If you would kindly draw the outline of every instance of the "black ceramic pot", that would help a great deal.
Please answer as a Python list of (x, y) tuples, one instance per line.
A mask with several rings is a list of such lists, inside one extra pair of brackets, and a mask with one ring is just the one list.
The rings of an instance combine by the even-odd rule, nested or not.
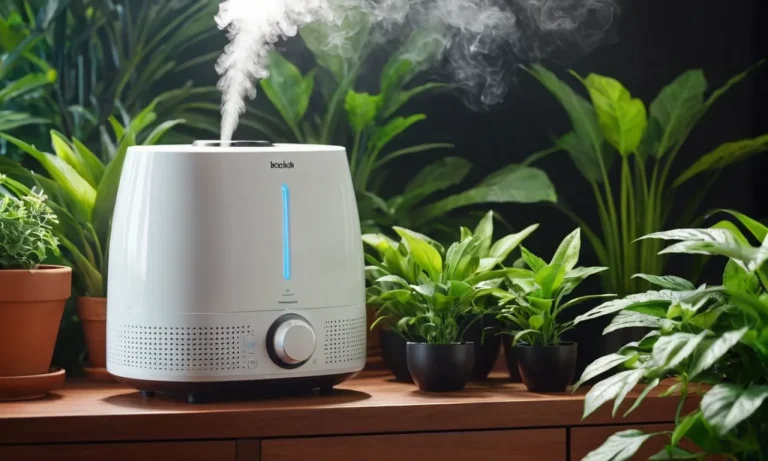
[(434, 344), (407, 342), (407, 362), (410, 373), (420, 390), (430, 392), (455, 391), (462, 390), (470, 377), (474, 363), (474, 343)]
[(516, 383), (522, 382), (516, 358), (511, 346), (512, 339), (509, 335), (504, 335), (503, 347), (505, 359), (510, 377), (510, 381)]
[(394, 375), (397, 381), (406, 382), (413, 382), (407, 366), (407, 342), (402, 336), (395, 332), (385, 328), (380, 329), (380, 343), (382, 354), (382, 358), (385, 364)]
[(497, 320), (488, 318), (490, 319), (482, 319), (473, 323), (464, 333), (464, 341), (475, 343), (475, 354), (473, 370), (472, 369), (471, 378), (477, 380), (482, 380), (486, 379), (493, 368), (498, 357), (501, 344), (501, 337), (492, 331), (487, 331), (483, 338), (483, 332), (486, 328), (496, 326)]
[(574, 376), (577, 358), (577, 344), (572, 342), (564, 342), (555, 346), (536, 346), (518, 345), (512, 348), (522, 380), (530, 392), (562, 392), (566, 391)]

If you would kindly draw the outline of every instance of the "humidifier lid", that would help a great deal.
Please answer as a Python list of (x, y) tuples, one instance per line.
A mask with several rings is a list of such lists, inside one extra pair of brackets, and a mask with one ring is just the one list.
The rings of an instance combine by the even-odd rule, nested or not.
[(336, 152), (346, 150), (342, 146), (311, 144), (305, 144), (273, 143), (269, 141), (256, 140), (250, 141), (231, 141), (228, 143), (215, 140), (197, 140), (190, 144), (133, 146), (128, 149), (135, 152), (153, 153), (184, 153), (188, 152), (205, 153), (228, 153), (251, 152), (274, 153), (298, 153), (305, 152), (309, 153), (326, 152)]

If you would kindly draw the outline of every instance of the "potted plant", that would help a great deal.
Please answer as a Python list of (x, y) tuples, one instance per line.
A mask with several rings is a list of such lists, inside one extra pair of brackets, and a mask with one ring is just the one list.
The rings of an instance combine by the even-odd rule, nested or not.
[(149, 134), (141, 134), (157, 119), (154, 110), (157, 100), (124, 126), (112, 116), (110, 122), (117, 142), (111, 152), (106, 152), (103, 160), (76, 138), (68, 139), (58, 131), (51, 131), (51, 144), (54, 154), (44, 152), (21, 140), (0, 132), (0, 136), (36, 160), (50, 177), (43, 177), (7, 160), (0, 160), (0, 171), (19, 180), (39, 185), (51, 198), (48, 202), (60, 220), (52, 228), (64, 248), (77, 277), (78, 286), (77, 313), (82, 322), (88, 355), (89, 364), (85, 368), (86, 374), (94, 380), (113, 380), (106, 370), (106, 296), (108, 256), (107, 251), (112, 216), (122, 167), (128, 147), (137, 144), (154, 144), (170, 129), (184, 121), (176, 120), (159, 123)]
[[(399, 296), (402, 292), (402, 284), (393, 282), (388, 277), (393, 276), (399, 281), (406, 281), (409, 286), (430, 282), (463, 281), (472, 284), (484, 280), (484, 288), (498, 286), (506, 269), (499, 269), (508, 256), (539, 225), (531, 225), (520, 232), (508, 235), (495, 242), (492, 241), (494, 212), (490, 211), (481, 219), (474, 231), (465, 228), (461, 228), (461, 240), (450, 247), (447, 252), (441, 244), (426, 236), (403, 228), (395, 227), (395, 232), (401, 237), (399, 242), (381, 234), (367, 234), (363, 236), (367, 251), (366, 256), (366, 277), (369, 284), (368, 295), (368, 304), (378, 309), (373, 327), (381, 325), (381, 344), (383, 358), (398, 380), (410, 380), (406, 364), (406, 342), (424, 340), (412, 325), (400, 321), (404, 318), (413, 317), (418, 306)], [(479, 355), (484, 366), (473, 373), (476, 377), (485, 377), (491, 369), (484, 364), (493, 362), (498, 351), (498, 343), (482, 339), (482, 330), (472, 338), (481, 340)], [(447, 260), (454, 257), (462, 257), (465, 265), (459, 270), (451, 270), (446, 272), (423, 269), (431, 262), (425, 259), (423, 251), (428, 251), (432, 257)], [(468, 313), (467, 324), (471, 327), (485, 310)], [(487, 297), (475, 302), (489, 302)], [(487, 359), (492, 354), (494, 359)]]
[(589, 276), (604, 271), (606, 267), (577, 267), (580, 250), (580, 231), (578, 227), (562, 241), (549, 263), (526, 249), (521, 247), (523, 268), (509, 274), (506, 280), (507, 291), (495, 294), (499, 299), (500, 310), (497, 317), (506, 325), (502, 333), (511, 336), (510, 353), (507, 358), (511, 376), (515, 366), (528, 390), (535, 392), (562, 392), (566, 390), (574, 375), (577, 357), (577, 343), (562, 340), (562, 335), (575, 326), (573, 321), (561, 322), (558, 318), (565, 310), (590, 299), (613, 296), (603, 294), (582, 296), (567, 300), (568, 296)]
[(36, 397), (45, 394), (54, 385), (63, 381), (64, 371), (51, 372), (50, 368), (52, 356), (65, 303), (71, 292), (71, 268), (42, 264), (49, 254), (59, 254), (58, 242), (52, 231), (52, 227), (56, 222), (56, 217), (46, 203), (46, 197), (37, 191), (30, 191), (20, 184), (0, 174), (0, 246), (0, 399), (15, 399)]
[[(651, 459), (707, 459), (760, 460), (768, 456), (768, 331), (768, 227), (742, 214), (726, 210), (738, 222), (722, 221), (707, 229), (680, 229), (650, 234), (643, 238), (678, 241), (661, 252), (714, 255), (727, 257), (720, 284), (697, 286), (682, 277), (639, 274), (635, 275), (660, 288), (604, 303), (576, 319), (580, 322), (607, 315), (615, 315), (604, 333), (630, 327), (641, 326), (652, 330), (640, 341), (629, 343), (617, 352), (598, 359), (585, 370), (577, 386), (619, 366), (624, 369), (594, 385), (585, 396), (585, 418), (612, 399), (614, 416), (630, 391), (643, 381), (646, 385), (624, 416), (642, 404), (644, 398), (665, 379), (671, 378), (675, 382), (662, 395), (678, 395), (680, 400), (673, 430), (647, 433), (635, 429), (618, 432), (584, 459), (591, 461), (629, 459), (651, 437), (664, 437), (668, 442), (666, 448)], [(698, 408), (686, 415), (682, 412), (687, 397), (698, 389), (705, 389)]]

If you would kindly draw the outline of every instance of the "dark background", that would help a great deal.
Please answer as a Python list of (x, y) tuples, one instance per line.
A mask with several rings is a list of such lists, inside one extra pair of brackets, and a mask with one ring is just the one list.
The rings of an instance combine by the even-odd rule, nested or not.
[[(544, 61), (546, 65), (559, 73), (570, 67), (583, 76), (593, 72), (617, 78), (637, 97), (649, 104), (662, 88), (685, 70), (703, 68), (711, 88), (715, 88), (768, 54), (768, 33), (763, 26), (768, 18), (768, 5), (762, 0), (624, 0), (620, 18), (607, 42), (586, 56), (562, 52)], [(510, 69), (511, 86), (504, 102), (481, 112), (469, 109), (457, 94), (441, 94), (411, 102), (406, 113), (425, 112), (429, 119), (406, 135), (401, 143), (424, 142), (452, 142), (457, 146), (454, 155), (464, 156), (475, 164), (467, 185), (506, 165), (522, 161), (528, 154), (550, 146), (552, 137), (569, 131), (569, 123), (562, 109), (544, 88), (524, 73)], [(764, 102), (768, 84), (768, 66), (764, 66), (751, 77), (733, 89), (712, 108), (695, 130), (676, 161), (672, 178), (700, 156), (722, 143), (768, 132), (768, 113)], [(768, 205), (763, 198), (761, 170), (768, 160), (765, 154), (727, 168), (695, 216), (717, 207), (735, 208), (760, 220), (768, 214)], [(517, 228), (538, 221), (542, 226), (525, 244), (533, 251), (544, 256), (551, 254), (557, 244), (576, 225), (554, 208), (541, 205), (508, 205), (493, 207)], [(579, 215), (596, 227), (597, 216), (592, 191), (564, 152), (536, 164), (549, 174), (559, 193)], [(593, 324), (575, 333), (573, 337), (581, 343), (584, 362), (599, 353), (601, 324)], [(279, 46), (305, 70), (312, 64), (299, 41), (293, 40)], [(435, 153), (398, 164), (399, 171), (411, 171), (432, 161), (440, 154)], [(691, 258), (672, 259), (669, 272), (685, 274)], [(387, 184), (391, 191), (398, 191), (410, 176), (397, 174), (389, 176)], [(675, 215), (681, 213), (693, 188), (678, 192)], [(376, 89), (378, 68), (370, 72), (370, 81), (362, 81), (360, 90)], [(586, 242), (581, 263), (587, 266), (596, 262)], [(709, 264), (705, 277), (716, 282), (721, 267)], [(593, 283), (584, 290), (598, 291), (600, 287)]]

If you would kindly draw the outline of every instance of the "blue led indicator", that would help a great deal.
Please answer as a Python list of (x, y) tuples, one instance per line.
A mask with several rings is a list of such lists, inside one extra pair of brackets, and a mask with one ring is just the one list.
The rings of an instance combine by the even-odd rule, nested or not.
[(282, 208), (283, 218), (282, 222), (283, 234), (283, 274), (285, 280), (290, 280), (291, 276), (291, 262), (290, 239), (290, 197), (288, 185), (284, 184), (282, 186)]

